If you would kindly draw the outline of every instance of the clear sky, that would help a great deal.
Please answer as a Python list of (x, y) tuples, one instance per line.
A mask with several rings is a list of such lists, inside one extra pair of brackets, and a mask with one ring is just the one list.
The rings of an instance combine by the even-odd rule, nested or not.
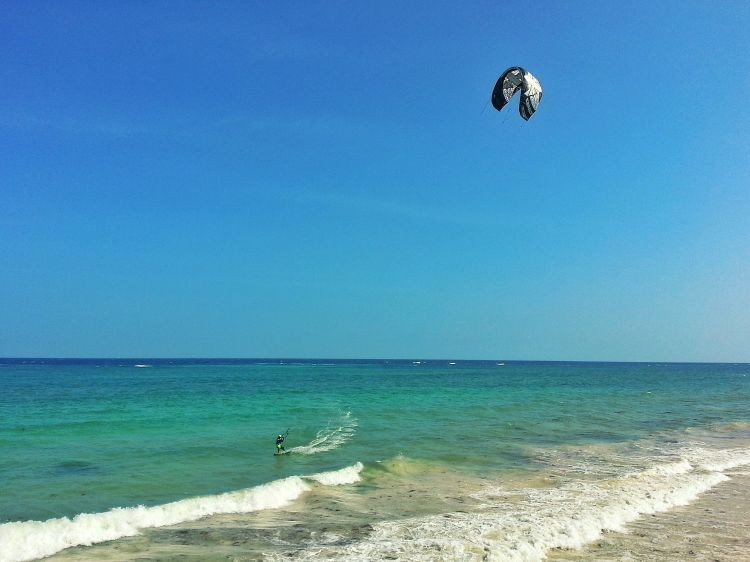
[[(266, 2), (3, 2), (0, 8), (0, 356), (259, 357), (349, 357), (687, 361), (750, 361), (750, 2), (603, 2), (587, 2)], [(545, 91), (539, 110), (527, 124), (514, 103), (500, 114), (486, 104), (499, 73), (518, 64), (537, 75)]]

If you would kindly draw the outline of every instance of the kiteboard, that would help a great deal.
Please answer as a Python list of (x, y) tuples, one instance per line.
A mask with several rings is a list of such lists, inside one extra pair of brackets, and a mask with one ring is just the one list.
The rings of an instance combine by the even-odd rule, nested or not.
[(279, 456), (287, 454), (289, 454), (289, 451), (278, 451), (274, 453), (274, 456)]

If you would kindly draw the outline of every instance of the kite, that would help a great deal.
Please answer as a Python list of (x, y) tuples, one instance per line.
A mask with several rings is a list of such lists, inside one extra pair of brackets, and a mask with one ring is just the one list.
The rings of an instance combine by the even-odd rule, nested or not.
[(501, 111), (519, 89), (521, 90), (519, 110), (520, 115), (527, 122), (537, 109), (542, 97), (542, 89), (539, 81), (530, 73), (521, 67), (511, 67), (502, 74), (495, 85), (492, 94), (491, 101), (496, 110)]

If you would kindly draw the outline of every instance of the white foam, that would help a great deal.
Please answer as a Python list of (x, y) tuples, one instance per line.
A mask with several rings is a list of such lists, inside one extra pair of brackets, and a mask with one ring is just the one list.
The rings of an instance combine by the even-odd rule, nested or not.
[(729, 449), (720, 451), (701, 449), (691, 449), (687, 454), (692, 455), (695, 459), (694, 461), (702, 470), (722, 472), (732, 469), (736, 467), (750, 464), (750, 450), (746, 449)]
[(361, 480), (360, 473), (363, 468), (362, 462), (357, 462), (355, 465), (335, 471), (320, 473), (304, 477), (318, 482), (324, 485), (335, 485), (352, 484)]
[(709, 470), (698, 460), (704, 456), (719, 457), (723, 466), (733, 467), (750, 464), (750, 450), (736, 449), (717, 452), (695, 449), (677, 462), (663, 463), (618, 477), (593, 480), (574, 480), (556, 487), (507, 489), (488, 487), (486, 491), (471, 495), (480, 502), (472, 513), (459, 512), (377, 523), (368, 539), (346, 546), (346, 552), (325, 544), (299, 555), (301, 559), (325, 558), (335, 560), (374, 560), (388, 558), (417, 561), (458, 559), (530, 562), (543, 560), (552, 548), (578, 549), (600, 537), (603, 531), (626, 531), (626, 525), (644, 515), (666, 511), (674, 507), (688, 504), (702, 493), (729, 478), (721, 472)]
[[(678, 488), (652, 489), (646, 486), (636, 486), (629, 489), (609, 491), (584, 487), (576, 490), (538, 490), (530, 493), (521, 506), (508, 503), (503, 506), (507, 511), (492, 510), (484, 513), (470, 515), (461, 513), (430, 517), (415, 521), (382, 523), (377, 525), (372, 540), (362, 544), (359, 553), (362, 560), (380, 558), (383, 550), (397, 549), (404, 559), (417, 560), (433, 560), (437, 552), (449, 552), (464, 559), (471, 559), (470, 552), (484, 552), (488, 560), (521, 561), (526, 562), (543, 560), (549, 550), (554, 548), (577, 549), (597, 539), (604, 530), (623, 531), (625, 524), (645, 514), (664, 511), (674, 506), (686, 504), (702, 492), (728, 477), (715, 473), (691, 479)], [(417, 540), (407, 540), (411, 536)]]
[(305, 480), (312, 480), (324, 485), (337, 485), (353, 483), (360, 479), (361, 463), (340, 470), (301, 477), (293, 476), (251, 488), (217, 495), (192, 498), (151, 507), (116, 508), (106, 512), (80, 514), (72, 518), (65, 517), (41, 521), (14, 522), (0, 525), (0, 562), (21, 562), (48, 556), (66, 548), (92, 544), (138, 534), (141, 529), (166, 526), (196, 520), (210, 515), (234, 513), (243, 513), (283, 507), (311, 488)]
[(693, 467), (689, 461), (684, 458), (676, 462), (656, 465), (641, 473), (636, 473), (630, 476), (637, 477), (644, 475), (677, 475), (684, 474), (692, 470)]
[(332, 450), (337, 448), (351, 439), (356, 432), (357, 420), (351, 415), (351, 411), (343, 414), (335, 427), (328, 426), (317, 432), (316, 436), (311, 442), (306, 445), (289, 448), (287, 452), (292, 452), (296, 454), (310, 455)]

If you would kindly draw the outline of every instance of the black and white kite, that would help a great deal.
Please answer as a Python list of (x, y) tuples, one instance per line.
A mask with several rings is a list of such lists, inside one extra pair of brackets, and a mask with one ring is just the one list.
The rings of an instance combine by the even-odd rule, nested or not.
[(521, 91), (519, 111), (523, 119), (528, 121), (537, 109), (542, 97), (542, 89), (539, 81), (530, 73), (521, 67), (511, 67), (502, 74), (498, 80), (492, 92), (492, 104), (498, 112), (507, 104), (519, 88)]

